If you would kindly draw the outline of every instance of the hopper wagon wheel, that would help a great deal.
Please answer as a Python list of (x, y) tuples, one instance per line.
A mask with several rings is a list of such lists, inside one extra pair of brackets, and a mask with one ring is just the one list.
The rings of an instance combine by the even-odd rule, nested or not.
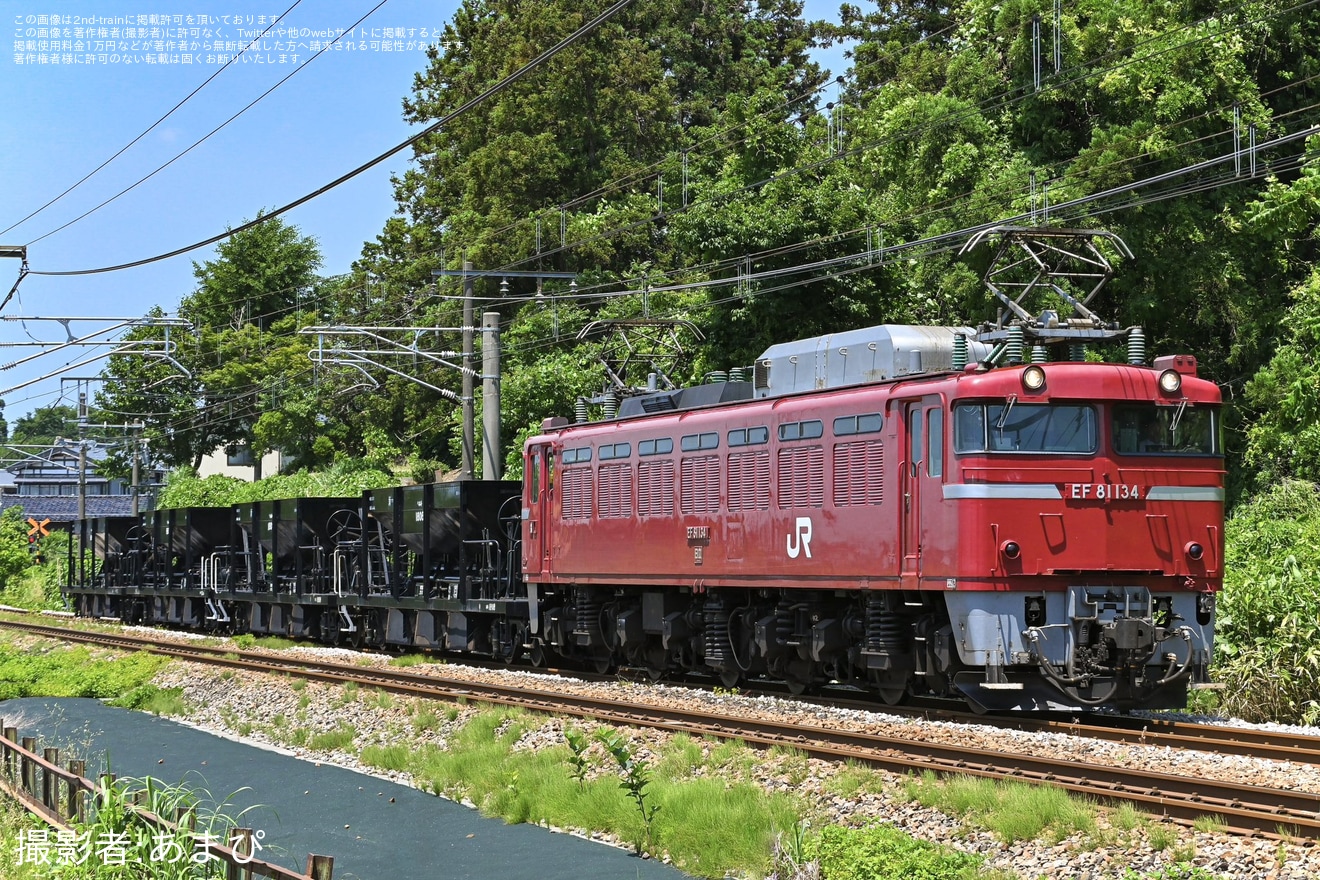
[(335, 510), (327, 519), (326, 527), (333, 544), (337, 546), (350, 543), (355, 544), (360, 541), (363, 533), (363, 526), (361, 518), (357, 511), (346, 509)]

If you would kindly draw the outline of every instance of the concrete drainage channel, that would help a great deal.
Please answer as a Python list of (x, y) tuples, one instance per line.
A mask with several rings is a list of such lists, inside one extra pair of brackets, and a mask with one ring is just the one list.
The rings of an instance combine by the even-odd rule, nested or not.
[(579, 837), (529, 825), (507, 825), (454, 802), (409, 787), (333, 765), (302, 760), (284, 752), (240, 743), (163, 718), (105, 706), (96, 700), (24, 698), (0, 703), (4, 724), (47, 743), (73, 743), (87, 765), (87, 775), (94, 779), (106, 762), (120, 778), (150, 776), (169, 784), (183, 784), (226, 802), (225, 813), (241, 816), (261, 848), (255, 854), (286, 873), (270, 875), (285, 880), (302, 876), (307, 852), (332, 854), (336, 878), (390, 878), (426, 880), (473, 877), (499, 877), (503, 880), (579, 880), (583, 877), (623, 876), (645, 880), (681, 880), (685, 875), (672, 867)]

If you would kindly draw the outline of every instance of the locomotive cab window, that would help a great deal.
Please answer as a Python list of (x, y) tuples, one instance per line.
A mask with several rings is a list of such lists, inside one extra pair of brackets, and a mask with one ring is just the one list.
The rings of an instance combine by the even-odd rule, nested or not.
[(1097, 420), (1094, 407), (1087, 405), (1053, 404), (1023, 404), (1012, 398), (1004, 402), (958, 404), (953, 411), (955, 452), (1087, 454), (1097, 451)]
[(1114, 408), (1111, 428), (1114, 451), (1122, 455), (1146, 455), (1215, 456), (1222, 455), (1221, 429), (1218, 408), (1181, 402), (1176, 404), (1121, 405)]
[(592, 447), (578, 447), (580, 448), (565, 449), (562, 454), (562, 461), (564, 465), (572, 464), (589, 463), (592, 459)]

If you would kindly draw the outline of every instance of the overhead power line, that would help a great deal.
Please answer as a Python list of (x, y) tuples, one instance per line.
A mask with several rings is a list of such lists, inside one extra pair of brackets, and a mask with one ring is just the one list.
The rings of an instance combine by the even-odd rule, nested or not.
[(62, 192), (44, 204), (0, 232), (2, 236), (36, 216), (68, 195), (132, 147), (196, 95), (263, 38), (296, 7), (303, 1), (295, 0), (292, 4), (260, 34), (234, 55), (186, 96), (123, 147)]
[(614, 4), (555, 45), (541, 53), (522, 67), (462, 104), (453, 111), (422, 131), (320, 188), (255, 219), (204, 240), (158, 255), (122, 264), (91, 269), (58, 271), (29, 271), (30, 275), (57, 276), (77, 276), (106, 273), (141, 266), (171, 258), (212, 244), (280, 216), (320, 196), (372, 168), (442, 128), (473, 108), (504, 91), (536, 70), (547, 62), (597, 29), (631, 4), (633, 0), (618, 0)]

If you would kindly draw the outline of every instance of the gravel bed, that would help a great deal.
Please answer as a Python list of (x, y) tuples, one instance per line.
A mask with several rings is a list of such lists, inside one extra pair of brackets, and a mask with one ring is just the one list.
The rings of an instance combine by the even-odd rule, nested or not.
[[(814, 825), (833, 823), (856, 826), (887, 822), (914, 836), (985, 856), (988, 865), (1027, 880), (1068, 877), (1088, 880), (1153, 875), (1181, 866), (1195, 866), (1217, 877), (1290, 880), (1320, 876), (1320, 850), (1303, 841), (1282, 843), (1213, 832), (1198, 832), (1153, 819), (1135, 828), (1125, 828), (1102, 810), (1095, 834), (1076, 834), (1065, 839), (1005, 843), (988, 831), (908, 799), (901, 778), (876, 771), (873, 780), (849, 797), (840, 796), (832, 778), (846, 770), (833, 763), (797, 756), (766, 756), (751, 772), (766, 791), (793, 792), (808, 805)], [(712, 710), (952, 743), (971, 748), (1009, 750), (1170, 772), (1320, 791), (1320, 774), (1311, 766), (1162, 748), (1109, 743), (1062, 734), (1006, 731), (979, 726), (896, 717), (885, 713), (826, 708), (775, 697), (754, 697), (675, 686), (632, 683), (588, 683), (528, 672), (494, 671), (452, 663), (430, 663), (409, 667), (409, 671), (469, 680), (521, 683), (536, 689), (618, 696), (633, 693), (641, 700), (680, 705), (706, 704)], [(181, 687), (192, 711), (185, 720), (202, 728), (284, 748), (305, 759), (330, 762), (413, 785), (408, 775), (364, 767), (348, 752), (321, 752), (290, 745), (289, 731), (300, 726), (315, 734), (350, 724), (357, 732), (353, 746), (429, 743), (441, 747), (477, 707), (437, 703), (428, 707), (436, 716), (434, 727), (418, 729), (410, 698), (381, 699), (365, 690), (346, 702), (343, 687), (309, 683), (296, 689), (282, 676), (238, 676), (199, 665), (174, 662), (157, 677), (159, 687)], [(387, 666), (389, 658), (333, 648), (299, 647), (279, 654)], [(517, 747), (536, 749), (564, 744), (562, 719), (551, 719), (525, 734)], [(627, 732), (639, 757), (648, 759), (661, 750), (670, 733), (632, 728)], [(724, 772), (705, 765), (695, 775)]]

